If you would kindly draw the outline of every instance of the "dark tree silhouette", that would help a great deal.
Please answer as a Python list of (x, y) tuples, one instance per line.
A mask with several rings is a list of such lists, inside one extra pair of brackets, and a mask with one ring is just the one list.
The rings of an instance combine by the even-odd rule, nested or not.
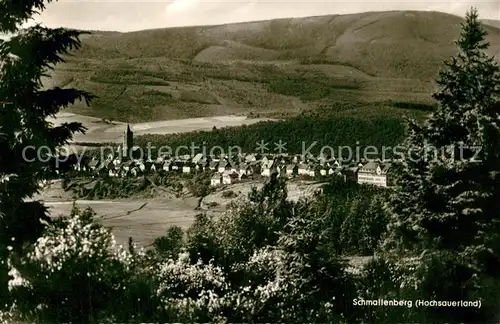
[[(458, 54), (446, 63), (437, 80), (439, 88), (434, 97), (439, 103), (438, 107), (424, 125), (410, 123), (410, 133), (404, 145), (415, 153), (407, 157), (395, 168), (396, 184), (388, 204), (389, 217), (388, 238), (385, 243), (385, 250), (403, 261), (407, 257), (417, 257), (426, 267), (426, 280), (421, 286), (427, 297), (433, 299), (454, 298), (458, 299), (479, 298), (494, 291), (493, 280), (498, 280), (498, 267), (500, 263), (499, 216), (500, 208), (500, 69), (497, 63), (484, 52), (488, 47), (486, 33), (481, 24), (476, 9), (468, 11), (458, 42)], [(469, 316), (476, 316), (474, 311), (464, 309), (440, 310), (440, 315), (449, 314), (463, 320)], [(483, 297), (482, 313), (486, 310), (498, 313), (495, 309), (499, 304), (488, 297)]]
[(50, 72), (57, 63), (64, 62), (64, 57), (69, 51), (80, 48), (79, 36), (83, 32), (62, 28), (50, 29), (39, 24), (22, 30), (21, 25), (31, 18), (35, 13), (45, 10), (44, 2), (52, 1), (29, 0), (25, 1), (0, 1), (0, 33), (8, 33), (13, 36), (6, 40), (0, 40), (0, 101), (9, 103), (1, 107), (0, 124), (3, 136), (0, 142), (0, 176), (3, 180), (0, 186), (0, 251), (3, 261), (7, 258), (6, 246), (14, 253), (19, 251), (25, 243), (35, 240), (42, 231), (42, 219), (48, 220), (46, 210), (41, 202), (25, 202), (39, 191), (39, 183), (52, 167), (50, 157), (56, 152), (56, 148), (67, 143), (75, 132), (85, 132), (84, 127), (79, 123), (66, 123), (56, 127), (45, 120), (78, 100), (82, 100), (89, 104), (92, 98), (90, 94), (76, 89), (48, 88), (42, 83), (42, 79), (50, 76)]
[(420, 154), (404, 160), (398, 176), (397, 185), (392, 196), (391, 210), (394, 214), (394, 232), (401, 240), (401, 247), (420, 250), (430, 248), (464, 251), (468, 248), (480, 246), (489, 241), (488, 237), (499, 231), (497, 217), (500, 208), (499, 189), (500, 183), (499, 173), (500, 159), (500, 100), (500, 69), (496, 62), (483, 51), (488, 48), (485, 31), (482, 27), (475, 9), (467, 13), (461, 36), (457, 42), (459, 49), (458, 55), (445, 63), (445, 68), (440, 73), (437, 83), (440, 89), (433, 97), (440, 102), (438, 108), (431, 116), (425, 125), (411, 124), (409, 136), (405, 144)]

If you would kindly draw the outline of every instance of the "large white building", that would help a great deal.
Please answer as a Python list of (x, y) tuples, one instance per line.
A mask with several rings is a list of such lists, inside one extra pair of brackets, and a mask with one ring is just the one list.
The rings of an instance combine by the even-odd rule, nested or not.
[(357, 182), (360, 184), (369, 184), (378, 186), (383, 187), (388, 187), (390, 184), (390, 179), (388, 175), (388, 171), (390, 167), (390, 163), (386, 163), (371, 161), (359, 168), (357, 175)]

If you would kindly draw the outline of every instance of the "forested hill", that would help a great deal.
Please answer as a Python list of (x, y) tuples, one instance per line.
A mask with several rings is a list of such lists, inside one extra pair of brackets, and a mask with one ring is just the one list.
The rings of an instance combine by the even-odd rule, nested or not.
[[(454, 41), (459, 35), (462, 18), (444, 13), (411, 11), (392, 11), (273, 20), (223, 25), (159, 29), (125, 33), (111, 32), (96, 32), (83, 38), (83, 48), (55, 71), (53, 83), (64, 86), (73, 86), (91, 91), (99, 97), (90, 110), (78, 105), (72, 108), (73, 112), (116, 120), (143, 121), (172, 118), (184, 118), (228, 114), (256, 113), (287, 116), (329, 105), (335, 106), (337, 102), (366, 103), (394, 100), (429, 103), (435, 77), (443, 61), (456, 53)], [(486, 28), (491, 44), (490, 53), (498, 53), (500, 49), (500, 31), (491, 20)]]

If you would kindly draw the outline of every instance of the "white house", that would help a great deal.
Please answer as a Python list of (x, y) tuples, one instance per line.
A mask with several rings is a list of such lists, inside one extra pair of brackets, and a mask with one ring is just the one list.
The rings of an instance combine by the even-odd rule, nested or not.
[(89, 169), (92, 170), (96, 170), (100, 163), (98, 160), (94, 159), (91, 161), (90, 161), (89, 165)]
[(223, 173), (225, 172), (227, 167), (229, 163), (227, 161), (223, 160), (224, 161), (220, 161), (218, 165), (218, 172), (222, 174)]
[(208, 160), (204, 157), (196, 164), (195, 169), (199, 171), (204, 171), (208, 169), (209, 168), (209, 164)]
[(118, 177), (120, 176), (120, 172), (121, 170), (117, 167), (114, 168), (109, 170), (109, 176), (112, 177)]
[(182, 167), (182, 173), (184, 173), (188, 174), (192, 172), (192, 164), (190, 163), (185, 163)]
[(233, 162), (230, 162), (229, 165), (229, 171), (232, 173), (239, 173), (239, 168), (237, 164)]
[(239, 175), (235, 173), (233, 173), (225, 172), (222, 176), (222, 183), (225, 184), (231, 184), (238, 180), (239, 179)]
[(294, 164), (289, 164), (287, 165), (286, 166), (286, 173), (287, 177), (291, 178), (292, 177), (298, 174), (298, 166)]
[(240, 176), (243, 175), (249, 176), (252, 172), (253, 171), (250, 165), (246, 163), (241, 163), (239, 166), (239, 172)]
[(389, 184), (388, 172), (390, 167), (390, 163), (385, 163), (373, 161), (370, 161), (359, 169), (357, 174), (358, 184), (371, 184), (377, 186), (383, 187), (387, 187)]
[(211, 186), (214, 187), (220, 186), (222, 183), (222, 175), (221, 175), (217, 173), (211, 179)]
[(285, 177), (287, 175), (286, 170), (286, 165), (281, 163), (279, 165), (278, 163), (276, 170), (277, 168), (278, 175), (281, 177)]
[(79, 162), (78, 162), (74, 164), (73, 167), (74, 170), (80, 172), (80, 171), (84, 171), (86, 169), (84, 169), (85, 167)]
[(123, 171), (124, 169), (126, 172), (130, 171), (133, 166), (134, 166), (134, 162), (132, 161), (128, 161), (122, 164)]
[(298, 166), (298, 175), (309, 175), (309, 169), (307, 165), (303, 163), (300, 163)]
[(146, 168), (145, 164), (141, 161), (142, 162), (138, 162), (138, 166), (140, 171), (143, 172), (145, 172)]
[(268, 161), (263, 163), (261, 173), (262, 176), (270, 177), (271, 174), (273, 170), (274, 164), (274, 160), (269, 160), (265, 157), (264, 156), (263, 161)]

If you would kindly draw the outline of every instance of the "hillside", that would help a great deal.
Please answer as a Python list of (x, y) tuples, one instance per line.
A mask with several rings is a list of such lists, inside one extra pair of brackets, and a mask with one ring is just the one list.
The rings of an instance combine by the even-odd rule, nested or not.
[(484, 19), (486, 20), (482, 20), (482, 22), (486, 25), (492, 26), (493, 27), (500, 28), (500, 20)]
[[(234, 114), (249, 114), (270, 117), (287, 117), (306, 111), (319, 111), (335, 114), (338, 104), (379, 104), (390, 101), (422, 103), (431, 103), (430, 94), (434, 88), (433, 81), (443, 60), (455, 54), (456, 48), (453, 42), (459, 35), (462, 18), (438, 12), (397, 11), (273, 20), (224, 25), (161, 29), (127, 33), (99, 32), (84, 37), (82, 50), (69, 57), (67, 63), (57, 67), (51, 85), (78, 87), (91, 91), (98, 96), (90, 110), (79, 105), (69, 108), (71, 112), (109, 119), (134, 122)], [(500, 52), (500, 30), (487, 24), (492, 54)], [(402, 114), (404, 110), (387, 103), (381, 114)]]

